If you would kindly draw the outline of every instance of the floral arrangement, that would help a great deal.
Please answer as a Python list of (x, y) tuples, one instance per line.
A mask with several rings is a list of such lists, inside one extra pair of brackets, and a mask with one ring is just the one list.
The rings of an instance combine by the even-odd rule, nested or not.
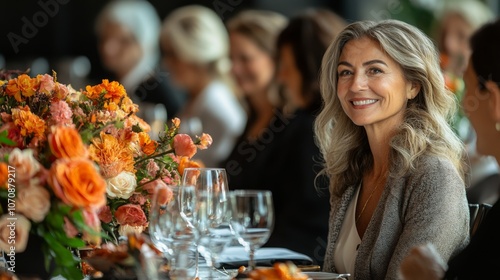
[[(56, 73), (31, 77), (26, 73), (12, 72), (0, 72), (0, 196), (2, 204), (0, 218), (0, 249), (7, 253), (25, 251), (29, 236), (41, 236), (47, 271), (50, 264), (54, 264), (53, 275), (61, 275), (68, 279), (82, 279), (82, 272), (79, 268), (80, 259), (74, 255), (72, 249), (101, 244), (103, 238), (107, 242), (118, 242), (119, 237), (132, 232), (142, 232), (147, 228), (150, 196), (158, 185), (178, 185), (184, 167), (201, 165), (192, 159), (197, 150), (209, 147), (213, 141), (207, 133), (193, 139), (189, 136), (178, 132), (181, 120), (174, 118), (156, 140), (151, 139), (149, 125), (136, 115), (139, 109), (128, 96), (123, 86), (115, 81), (102, 80), (101, 84), (90, 86), (78, 91), (67, 85), (58, 82)], [(15, 220), (15, 227), (9, 229), (7, 225)]]

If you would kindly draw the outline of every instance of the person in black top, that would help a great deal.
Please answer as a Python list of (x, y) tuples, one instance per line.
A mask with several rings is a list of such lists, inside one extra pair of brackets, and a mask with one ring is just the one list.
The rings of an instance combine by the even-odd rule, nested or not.
[[(495, 22), (487, 23), (474, 33), (470, 41), (472, 52), (464, 78), (466, 90), (462, 105), (477, 135), (477, 148), (479, 153), (494, 156), (499, 164), (500, 162), (500, 96), (500, 29), (500, 22), (498, 18)], [(424, 279), (500, 279), (500, 270), (498, 266), (500, 262), (500, 201), (497, 201), (489, 211), (467, 247), (460, 253), (449, 261), (447, 265), (443, 263), (441, 257), (434, 252), (432, 244), (423, 245), (412, 249), (401, 265), (401, 274), (405, 280)]]
[(329, 195), (326, 179), (317, 176), (320, 166), (320, 152), (314, 141), (313, 123), (321, 105), (318, 77), (322, 57), (331, 41), (344, 26), (344, 20), (328, 9), (309, 9), (291, 18), (288, 24), (280, 33), (277, 40), (278, 60), (278, 80), (283, 87), (289, 104), (282, 110), (275, 110), (269, 124), (255, 141), (242, 144), (237, 151), (244, 160), (227, 162), (225, 167), (229, 175), (229, 185), (231, 189), (265, 189), (272, 190), (275, 213), (275, 223), (273, 231), (265, 247), (284, 247), (307, 255), (313, 259), (315, 263), (322, 265), (327, 241), (329, 206)]

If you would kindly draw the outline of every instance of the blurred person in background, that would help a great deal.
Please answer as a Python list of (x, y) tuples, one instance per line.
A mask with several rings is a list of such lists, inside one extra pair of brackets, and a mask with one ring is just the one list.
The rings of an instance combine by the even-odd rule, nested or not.
[[(500, 20), (498, 19), (493, 23), (487, 23), (474, 33), (470, 40), (472, 52), (464, 77), (466, 91), (462, 103), (465, 111), (477, 135), (477, 148), (479, 153), (493, 156), (500, 165), (500, 52)], [(474, 279), (500, 279), (500, 271), (498, 267), (500, 263), (500, 202), (497, 200), (489, 211), (477, 230), (472, 237), (468, 246), (459, 254), (447, 263), (436, 253), (435, 244), (422, 245), (412, 249), (401, 265), (402, 279), (409, 280), (428, 280), (447, 279), (451, 280)], [(498, 189), (498, 185), (490, 187)]]
[[(464, 93), (463, 74), (471, 53), (469, 39), (476, 30), (485, 23), (494, 20), (493, 13), (486, 4), (478, 0), (447, 0), (437, 15), (437, 19), (434, 25), (434, 35), (440, 54), (440, 61), (446, 84), (451, 91), (455, 93), (460, 102)], [(476, 135), (461, 107), (457, 112), (453, 125), (460, 138), (465, 142), (471, 166), (471, 175), (467, 190), (468, 202), (473, 203), (493, 203), (499, 198), (500, 188), (490, 187), (500, 185), (500, 178), (498, 165), (493, 157), (478, 155), (476, 148)]]
[[(240, 174), (231, 178), (230, 187), (234, 189), (267, 189), (272, 191), (276, 218), (272, 234), (265, 247), (284, 247), (310, 256), (317, 264), (322, 265), (326, 246), (328, 227), (329, 197), (326, 182), (316, 178), (318, 169), (314, 169), (320, 158), (320, 152), (314, 141), (313, 123), (321, 105), (318, 78), (322, 57), (329, 44), (345, 25), (344, 20), (329, 9), (313, 8), (301, 12), (290, 19), (287, 25), (280, 33), (276, 41), (279, 82), (284, 88), (291, 110), (285, 113), (281, 111), (253, 145), (244, 150), (250, 162), (246, 165), (239, 167)], [(234, 170), (228, 166), (229, 174)]]
[(114, 0), (105, 6), (97, 17), (95, 26), (98, 39), (98, 49), (103, 66), (115, 76), (109, 80), (117, 79), (125, 88), (129, 96), (139, 107), (139, 115), (152, 127), (151, 136), (156, 140), (159, 132), (163, 130), (166, 121), (176, 116), (185, 101), (185, 93), (172, 85), (167, 72), (161, 68), (161, 61), (159, 40), (161, 24), (161, 20), (155, 9), (147, 0)]
[(161, 33), (161, 44), (165, 63), (171, 72), (171, 76), (175, 84), (187, 91), (188, 95), (187, 102), (180, 112), (181, 124), (181, 133), (187, 133), (194, 136), (206, 133), (211, 135), (213, 143), (209, 149), (200, 151), (195, 155), (195, 159), (201, 161), (206, 167), (217, 167), (227, 158), (244, 129), (247, 120), (246, 113), (241, 101), (238, 97), (234, 83), (230, 75), (229, 44), (229, 37), (225, 25), (216, 13), (209, 8), (199, 5), (189, 5), (177, 9), (170, 13), (164, 20)]
[(248, 118), (245, 129), (228, 158), (220, 165), (228, 170), (229, 182), (239, 183), (242, 179), (250, 183), (255, 176), (253, 168), (252, 157), (247, 150), (258, 144), (259, 138), (269, 127), (271, 121), (276, 121), (276, 115), (282, 115), (281, 110), (284, 104), (284, 100), (281, 89), (276, 80), (276, 39), (289, 20), (283, 15), (275, 12), (264, 10), (247, 10), (237, 14), (226, 23), (230, 37), (230, 56), (232, 63), (232, 73), (243, 94), (246, 106)]

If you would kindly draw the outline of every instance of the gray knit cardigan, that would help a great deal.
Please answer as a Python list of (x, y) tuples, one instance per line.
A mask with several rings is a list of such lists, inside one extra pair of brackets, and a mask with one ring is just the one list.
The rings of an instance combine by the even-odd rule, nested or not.
[[(410, 175), (397, 179), (388, 179), (381, 197), (367, 228), (360, 244), (355, 262), (355, 279), (399, 279), (399, 267), (402, 260), (413, 246), (430, 242), (434, 244), (442, 258), (446, 261), (459, 252), (466, 246), (469, 240), (469, 210), (465, 192), (465, 186), (456, 170), (450, 161), (442, 158), (428, 156), (421, 159), (417, 169)], [(323, 270), (330, 272), (335, 272), (335, 267), (333, 254), (347, 208), (354, 195), (358, 185), (348, 187), (340, 198), (332, 194), (328, 241)]]

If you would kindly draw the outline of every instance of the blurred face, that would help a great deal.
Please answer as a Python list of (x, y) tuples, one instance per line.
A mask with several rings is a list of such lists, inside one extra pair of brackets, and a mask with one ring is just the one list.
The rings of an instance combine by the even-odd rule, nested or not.
[(265, 91), (274, 77), (275, 65), (272, 58), (264, 51), (260, 48), (249, 38), (237, 32), (231, 32), (230, 37), (230, 56), (232, 63), (232, 72), (238, 84), (245, 94), (250, 95), (260, 92)]
[(378, 43), (366, 37), (349, 41), (344, 47), (341, 53), (337, 70), (338, 75), (337, 94), (344, 111), (356, 125), (363, 126), (382, 127), (392, 129), (402, 122), (407, 100), (416, 96), (419, 88), (412, 87), (411, 83), (407, 82), (399, 65), (383, 51)]
[(469, 39), (474, 31), (471, 25), (459, 15), (453, 14), (446, 17), (443, 22), (443, 42), (444, 52), (450, 57), (450, 63), (449, 67), (458, 74), (461, 75), (464, 71), (471, 52), (469, 45)]
[(200, 76), (198, 76), (199, 66), (184, 60), (180, 57), (168, 41), (164, 40), (161, 45), (162, 50), (163, 54), (163, 61), (170, 74), (172, 79), (174, 83), (181, 87), (188, 89), (194, 85), (198, 84)]
[(469, 63), (464, 74), (464, 79), (466, 91), (462, 101), (462, 106), (476, 133), (477, 137), (477, 141), (476, 146), (478, 153), (485, 155), (490, 155), (495, 149), (498, 144), (497, 136), (498, 132), (495, 129), (495, 122), (492, 117), (490, 105), (490, 96), (492, 93), (485, 89), (481, 90), (479, 86), (479, 80), (471, 62), (469, 60)]
[(279, 51), (279, 62), (278, 77), (279, 81), (284, 87), (289, 100), (295, 107), (303, 108), (307, 105), (305, 100), (302, 94), (302, 77), (296, 63), (291, 45), (284, 45)]
[(113, 22), (105, 22), (99, 36), (99, 45), (98, 47), (103, 66), (110, 71), (120, 76), (125, 75), (134, 68), (141, 59), (143, 55), (141, 47), (130, 30), (124, 26)]

